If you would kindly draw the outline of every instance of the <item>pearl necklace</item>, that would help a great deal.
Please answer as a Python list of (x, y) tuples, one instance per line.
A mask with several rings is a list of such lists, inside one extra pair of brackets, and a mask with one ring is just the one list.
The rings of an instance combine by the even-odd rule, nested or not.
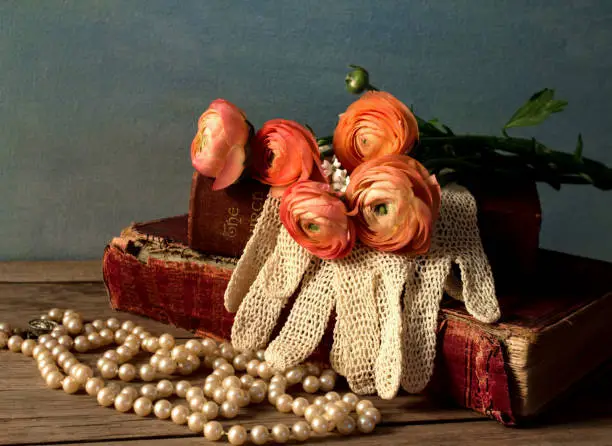
[[(323, 369), (313, 363), (297, 366), (280, 373), (274, 371), (264, 359), (264, 352), (237, 352), (229, 342), (218, 343), (210, 338), (192, 339), (180, 345), (168, 332), (156, 337), (130, 320), (122, 322), (115, 318), (84, 323), (82, 316), (73, 310), (54, 309), (41, 317), (58, 323), (50, 333), (38, 337), (37, 341), (13, 334), (7, 323), (0, 323), (0, 349), (7, 348), (13, 352), (20, 352), (35, 359), (42, 377), (49, 388), (72, 394), (82, 389), (102, 406), (113, 407), (120, 412), (132, 411), (143, 418), (153, 413), (158, 419), (169, 419), (176, 424), (185, 425), (193, 432), (202, 433), (207, 440), (218, 441), (225, 437), (233, 445), (241, 445), (248, 441), (260, 446), (269, 442), (284, 443), (290, 440), (306, 441), (314, 434), (322, 435), (334, 431), (346, 436), (355, 432), (370, 433), (381, 420), (381, 412), (368, 400), (361, 400), (353, 392), (340, 395), (334, 391), (337, 375), (332, 369)], [(280, 423), (271, 428), (261, 425), (249, 429), (237, 423), (226, 431), (217, 418), (234, 419), (241, 408), (266, 400), (282, 413), (293, 413), (306, 419), (290, 426)], [(119, 345), (116, 349), (106, 350), (96, 363), (97, 377), (91, 367), (79, 361), (71, 351), (86, 353), (112, 344)], [(188, 376), (203, 366), (213, 370), (206, 378), (203, 387), (184, 380), (174, 383), (166, 378), (170, 375)], [(303, 397), (294, 398), (287, 392), (289, 387), (300, 385), (309, 395), (322, 391), (327, 393), (310, 401)], [(152, 354), (148, 362), (137, 367), (129, 362), (141, 351)], [(137, 379), (146, 383), (139, 388), (107, 381), (115, 378), (127, 384)], [(173, 395), (186, 400), (186, 404), (173, 404), (167, 399)]]

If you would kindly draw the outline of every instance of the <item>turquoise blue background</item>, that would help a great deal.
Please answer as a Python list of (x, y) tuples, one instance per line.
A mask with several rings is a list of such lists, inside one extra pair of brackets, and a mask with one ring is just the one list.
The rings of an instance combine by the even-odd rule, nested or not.
[[(349, 62), (367, 66), (376, 85), (392, 92), (426, 118), (440, 118), (458, 132), (496, 133), (517, 107), (534, 92), (545, 87), (556, 88), (557, 96), (569, 101), (568, 108), (539, 127), (515, 131), (514, 135), (533, 136), (560, 150), (573, 150), (578, 132), (584, 133), (585, 155), (612, 165), (612, 2), (591, 0), (535, 1), (531, 0), (291, 1), (184, 1), (3, 0), (0, 4), (0, 260), (99, 259), (106, 243), (129, 223), (187, 212), (191, 170), (189, 149), (197, 118), (212, 100), (220, 96), (239, 104), (257, 127), (270, 118), (281, 117), (309, 123), (319, 134), (331, 133), (337, 117), (354, 98), (344, 91), (343, 77)], [(543, 210), (542, 243), (544, 247), (612, 261), (612, 192), (605, 193), (588, 186), (569, 186), (558, 192), (545, 185), (540, 187)]]

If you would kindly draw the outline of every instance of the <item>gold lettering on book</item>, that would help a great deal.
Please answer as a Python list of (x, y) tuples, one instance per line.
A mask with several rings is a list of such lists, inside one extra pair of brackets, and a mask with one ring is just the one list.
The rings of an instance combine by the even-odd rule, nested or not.
[(239, 214), (239, 209), (232, 207), (228, 209), (228, 217), (225, 219), (223, 229), (223, 236), (231, 238), (235, 237), (237, 234), (237, 230), (238, 226), (242, 223), (242, 219)]
[(259, 216), (263, 208), (264, 203), (266, 198), (264, 192), (259, 191), (252, 194), (251, 212), (250, 219), (249, 232), (252, 233), (257, 222)]

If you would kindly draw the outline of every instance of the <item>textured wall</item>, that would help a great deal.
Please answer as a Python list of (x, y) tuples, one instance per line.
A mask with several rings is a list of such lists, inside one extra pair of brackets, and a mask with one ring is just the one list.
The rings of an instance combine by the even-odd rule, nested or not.
[[(612, 143), (608, 134), (612, 112), (612, 2), (600, 0), (533, 1), (529, 0), (293, 1), (184, 1), (3, 0), (0, 7), (0, 260), (99, 258), (107, 241), (129, 223), (186, 212), (191, 174), (188, 149), (198, 117), (212, 99), (223, 96), (244, 108), (255, 126), (277, 116), (307, 122), (320, 133), (331, 133), (337, 116), (354, 98), (342, 90), (346, 64), (357, 63), (369, 68), (375, 84), (396, 94), (426, 117), (437, 117), (463, 132), (497, 132), (513, 111), (532, 93), (544, 87), (556, 88), (558, 96), (569, 101), (568, 109), (540, 127), (513, 134), (538, 137), (553, 147), (572, 151), (578, 131), (584, 132), (585, 154), (612, 165)], [(543, 205), (542, 246), (612, 261), (612, 192), (604, 193), (591, 187), (571, 186), (558, 193), (545, 185), (540, 188)]]

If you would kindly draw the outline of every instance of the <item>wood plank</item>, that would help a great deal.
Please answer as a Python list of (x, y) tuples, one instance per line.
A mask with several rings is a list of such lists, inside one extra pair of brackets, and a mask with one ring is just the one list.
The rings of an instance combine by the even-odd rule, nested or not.
[(0, 321), (8, 322), (11, 326), (25, 328), (29, 320), (39, 317), (53, 307), (66, 309), (70, 308), (80, 312), (86, 320), (100, 319), (115, 317), (121, 320), (131, 319), (153, 333), (159, 333), (168, 332), (177, 337), (193, 337), (189, 331), (171, 326), (143, 317), (113, 310), (110, 305), (104, 283), (97, 282), (95, 283), (34, 283), (16, 284), (0, 283)]
[[(502, 426), (492, 421), (480, 422), (453, 423), (445, 424), (398, 426), (379, 426), (373, 434), (365, 435), (354, 435), (347, 437), (332, 435), (312, 439), (304, 444), (328, 445), (351, 444), (365, 446), (378, 446), (382, 443), (397, 446), (416, 446), (426, 445), (449, 446), (465, 445), (476, 446), (540, 445), (553, 446), (570, 444), (574, 445), (609, 446), (612, 438), (612, 425), (603, 425), (593, 422), (560, 427), (543, 427), (531, 429), (513, 429)], [(104, 445), (115, 446), (192, 446), (215, 443), (204, 442), (201, 436), (188, 436), (190, 437), (146, 439), (127, 441), (105, 441)]]
[(15, 282), (19, 283), (40, 282), (47, 282), (51, 283), (60, 282), (98, 282), (103, 280), (102, 271), (102, 259), (98, 260), (78, 261), (22, 261), (0, 262), (0, 282)]
[[(140, 438), (145, 431), (147, 436), (190, 435), (185, 426), (177, 426), (171, 423), (157, 420), (153, 417), (141, 418), (133, 414), (123, 414), (114, 410), (100, 407), (93, 398), (84, 394), (68, 395), (60, 390), (50, 390), (44, 386), (33, 359), (4, 350), (0, 352), (0, 404), (0, 424), (4, 429), (0, 430), (0, 444), (25, 444), (46, 442), (77, 442), (81, 440), (99, 440)], [(385, 401), (369, 396), (381, 410), (386, 423), (413, 423), (483, 419), (480, 415), (464, 409), (436, 405), (421, 395), (402, 395), (393, 400)], [(244, 409), (234, 422), (240, 422), (248, 426), (259, 424), (289, 423), (299, 421), (299, 417), (278, 413), (268, 403)], [(202, 369), (188, 379), (195, 384), (202, 383), (207, 373)], [(86, 363), (93, 364), (99, 355), (88, 354), (79, 356)]]

